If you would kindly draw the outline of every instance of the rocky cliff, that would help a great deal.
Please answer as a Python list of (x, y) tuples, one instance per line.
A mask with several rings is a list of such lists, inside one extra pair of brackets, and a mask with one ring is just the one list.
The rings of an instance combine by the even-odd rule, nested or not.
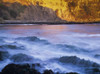
[[(35, 5), (38, 5), (44, 7), (44, 9), (49, 10), (49, 11), (46, 11), (50, 14), (52, 14), (48, 12), (51, 11), (52, 9), (52, 13), (55, 13), (52, 15), (56, 15), (54, 14), (58, 15), (56, 16), (63, 20), (65, 20), (71, 22), (96, 22), (100, 21), (100, 0), (3, 0), (4, 2), (8, 2), (12, 3), (17, 2), (23, 5), (27, 5), (28, 6), (33, 5), (37, 7), (38, 8), (40, 8)], [(38, 10), (41, 11), (43, 10)]]
[(10, 22), (15, 21), (25, 22), (23, 21), (27, 22), (25, 21), (30, 22), (67, 22), (61, 19), (56, 15), (55, 11), (52, 10), (52, 9), (45, 7), (44, 7), (37, 5), (32, 5), (34, 4), (28, 5), (23, 5), (17, 2), (12, 3), (6, 2), (2, 2), (1, 0), (0, 5), (0, 19), (1, 21), (5, 20), (9, 20)]
[(29, 6), (25, 9), (23, 13), (22, 12), (18, 18), (17, 16), (17, 19), (22, 20), (28, 20), (32, 22), (32, 21), (37, 22), (66, 22), (64, 21), (58, 17), (54, 11), (53, 10), (46, 7), (43, 7), (38, 5), (34, 6), (35, 5), (31, 5)]

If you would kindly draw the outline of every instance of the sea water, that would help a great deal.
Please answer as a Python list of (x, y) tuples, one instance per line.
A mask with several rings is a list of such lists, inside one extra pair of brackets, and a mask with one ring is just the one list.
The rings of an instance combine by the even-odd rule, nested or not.
[(12, 63), (16, 63), (20, 64), (27, 63), (39, 63), (44, 67), (38, 70), (42, 71), (41, 72), (46, 69), (50, 69), (54, 71), (55, 72), (77, 72), (83, 74), (85, 74), (86, 70), (86, 69), (90, 69), (94, 67), (100, 69), (100, 24), (77, 24), (69, 25), (65, 24), (59, 25), (45, 25), (23, 24), (11, 24), (7, 25), (1, 24), (0, 27), (0, 70), (2, 70), (7, 64)]

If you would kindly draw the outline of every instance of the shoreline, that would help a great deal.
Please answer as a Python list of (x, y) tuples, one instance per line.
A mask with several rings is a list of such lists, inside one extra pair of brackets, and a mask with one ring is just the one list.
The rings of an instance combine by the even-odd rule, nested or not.
[(46, 24), (51, 25), (62, 24), (66, 25), (65, 24), (67, 25), (70, 24), (68, 25), (73, 24), (100, 24), (100, 22), (88, 22), (82, 23), (84, 22), (80, 23), (82, 22), (3, 22), (5, 23), (0, 23), (1, 24)]
[(22, 21), (16, 20), (12, 21), (14, 20), (6, 20), (2, 22), (0, 22), (0, 24), (46, 24), (51, 25), (62, 24), (66, 24), (66, 25), (70, 24), (68, 25), (73, 24), (100, 24), (100, 21), (96, 22), (36, 22), (32, 21), (34, 22), (29, 21), (25, 20), (27, 21)]

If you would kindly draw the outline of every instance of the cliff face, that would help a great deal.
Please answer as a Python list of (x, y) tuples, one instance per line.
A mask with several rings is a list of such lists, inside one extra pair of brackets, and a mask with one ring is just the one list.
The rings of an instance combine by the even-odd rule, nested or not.
[(25, 12), (24, 11), (26, 7), (27, 6), (22, 6), (21, 4), (17, 3), (11, 3), (13, 4), (9, 3), (2, 3), (4, 2), (0, 3), (0, 18), (4, 19), (5, 20), (9, 20), (16, 19), (16, 17), (20, 15), (21, 12)]
[(28, 20), (32, 22), (32, 21), (35, 22), (66, 22), (64, 21), (57, 16), (55, 12), (51, 9), (37, 5), (35, 5), (37, 6), (31, 5), (29, 6), (25, 9), (23, 13), (19, 14), (21, 15), (17, 17), (17, 19), (22, 20)]
[(25, 21), (32, 22), (66, 22), (64, 21), (57, 16), (55, 12), (51, 9), (46, 7), (44, 7), (37, 5), (34, 6), (33, 4), (27, 5), (23, 4), (25, 5), (23, 5), (17, 2), (11, 2), (13, 3), (5, 2), (0, 2), (0, 18), (1, 22), (3, 20), (19, 20), (23, 22)]
[(70, 21), (77, 22), (93, 22), (100, 21), (100, 0), (2, 0), (5, 2), (9, 2), (13, 3), (14, 2), (18, 2), (22, 4), (23, 5), (31, 5), (29, 4), (37, 5), (49, 8), (53, 10), (55, 13), (56, 11), (56, 15), (60, 18), (64, 20), (68, 21), (72, 22)]

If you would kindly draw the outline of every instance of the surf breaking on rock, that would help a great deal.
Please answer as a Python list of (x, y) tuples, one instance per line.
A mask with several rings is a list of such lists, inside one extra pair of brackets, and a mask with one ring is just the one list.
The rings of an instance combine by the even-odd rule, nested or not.
[[(89, 57), (87, 54), (93, 51), (88, 51), (88, 49), (83, 49), (73, 45), (55, 44), (51, 43), (46, 40), (40, 39), (34, 36), (27, 36), (29, 37), (24, 37), (10, 38), (10, 42), (8, 37), (0, 37), (0, 61), (2, 66), (1, 69), (1, 74), (8, 72), (10, 73), (10, 71), (7, 71), (13, 68), (17, 70), (15, 72), (19, 72), (19, 70), (20, 68), (22, 73), (25, 65), (25, 69), (30, 72), (29, 74), (35, 70), (36, 73), (44, 73), (49, 72), (53, 74), (54, 73), (68, 73), (72, 72), (76, 74), (76, 73), (85, 74), (83, 73), (89, 74), (89, 73), (93, 74), (100, 73), (100, 63), (92, 60), (93, 57)], [(81, 58), (80, 56), (84, 55), (83, 54), (86, 55), (91, 59), (88, 60), (84, 58), (86, 57)], [(94, 55), (94, 59), (95, 58), (99, 60), (99, 54), (98, 56)], [(78, 52), (83, 53), (79, 55), (76, 55), (78, 51)], [(35, 65), (35, 67), (32, 67), (32, 65)], [(73, 55), (71, 54), (70, 53), (70, 52), (74, 54)], [(13, 74), (13, 71), (11, 71), (12, 72)], [(1, 43), (2, 42), (4, 43)], [(73, 68), (74, 67), (76, 68)]]

